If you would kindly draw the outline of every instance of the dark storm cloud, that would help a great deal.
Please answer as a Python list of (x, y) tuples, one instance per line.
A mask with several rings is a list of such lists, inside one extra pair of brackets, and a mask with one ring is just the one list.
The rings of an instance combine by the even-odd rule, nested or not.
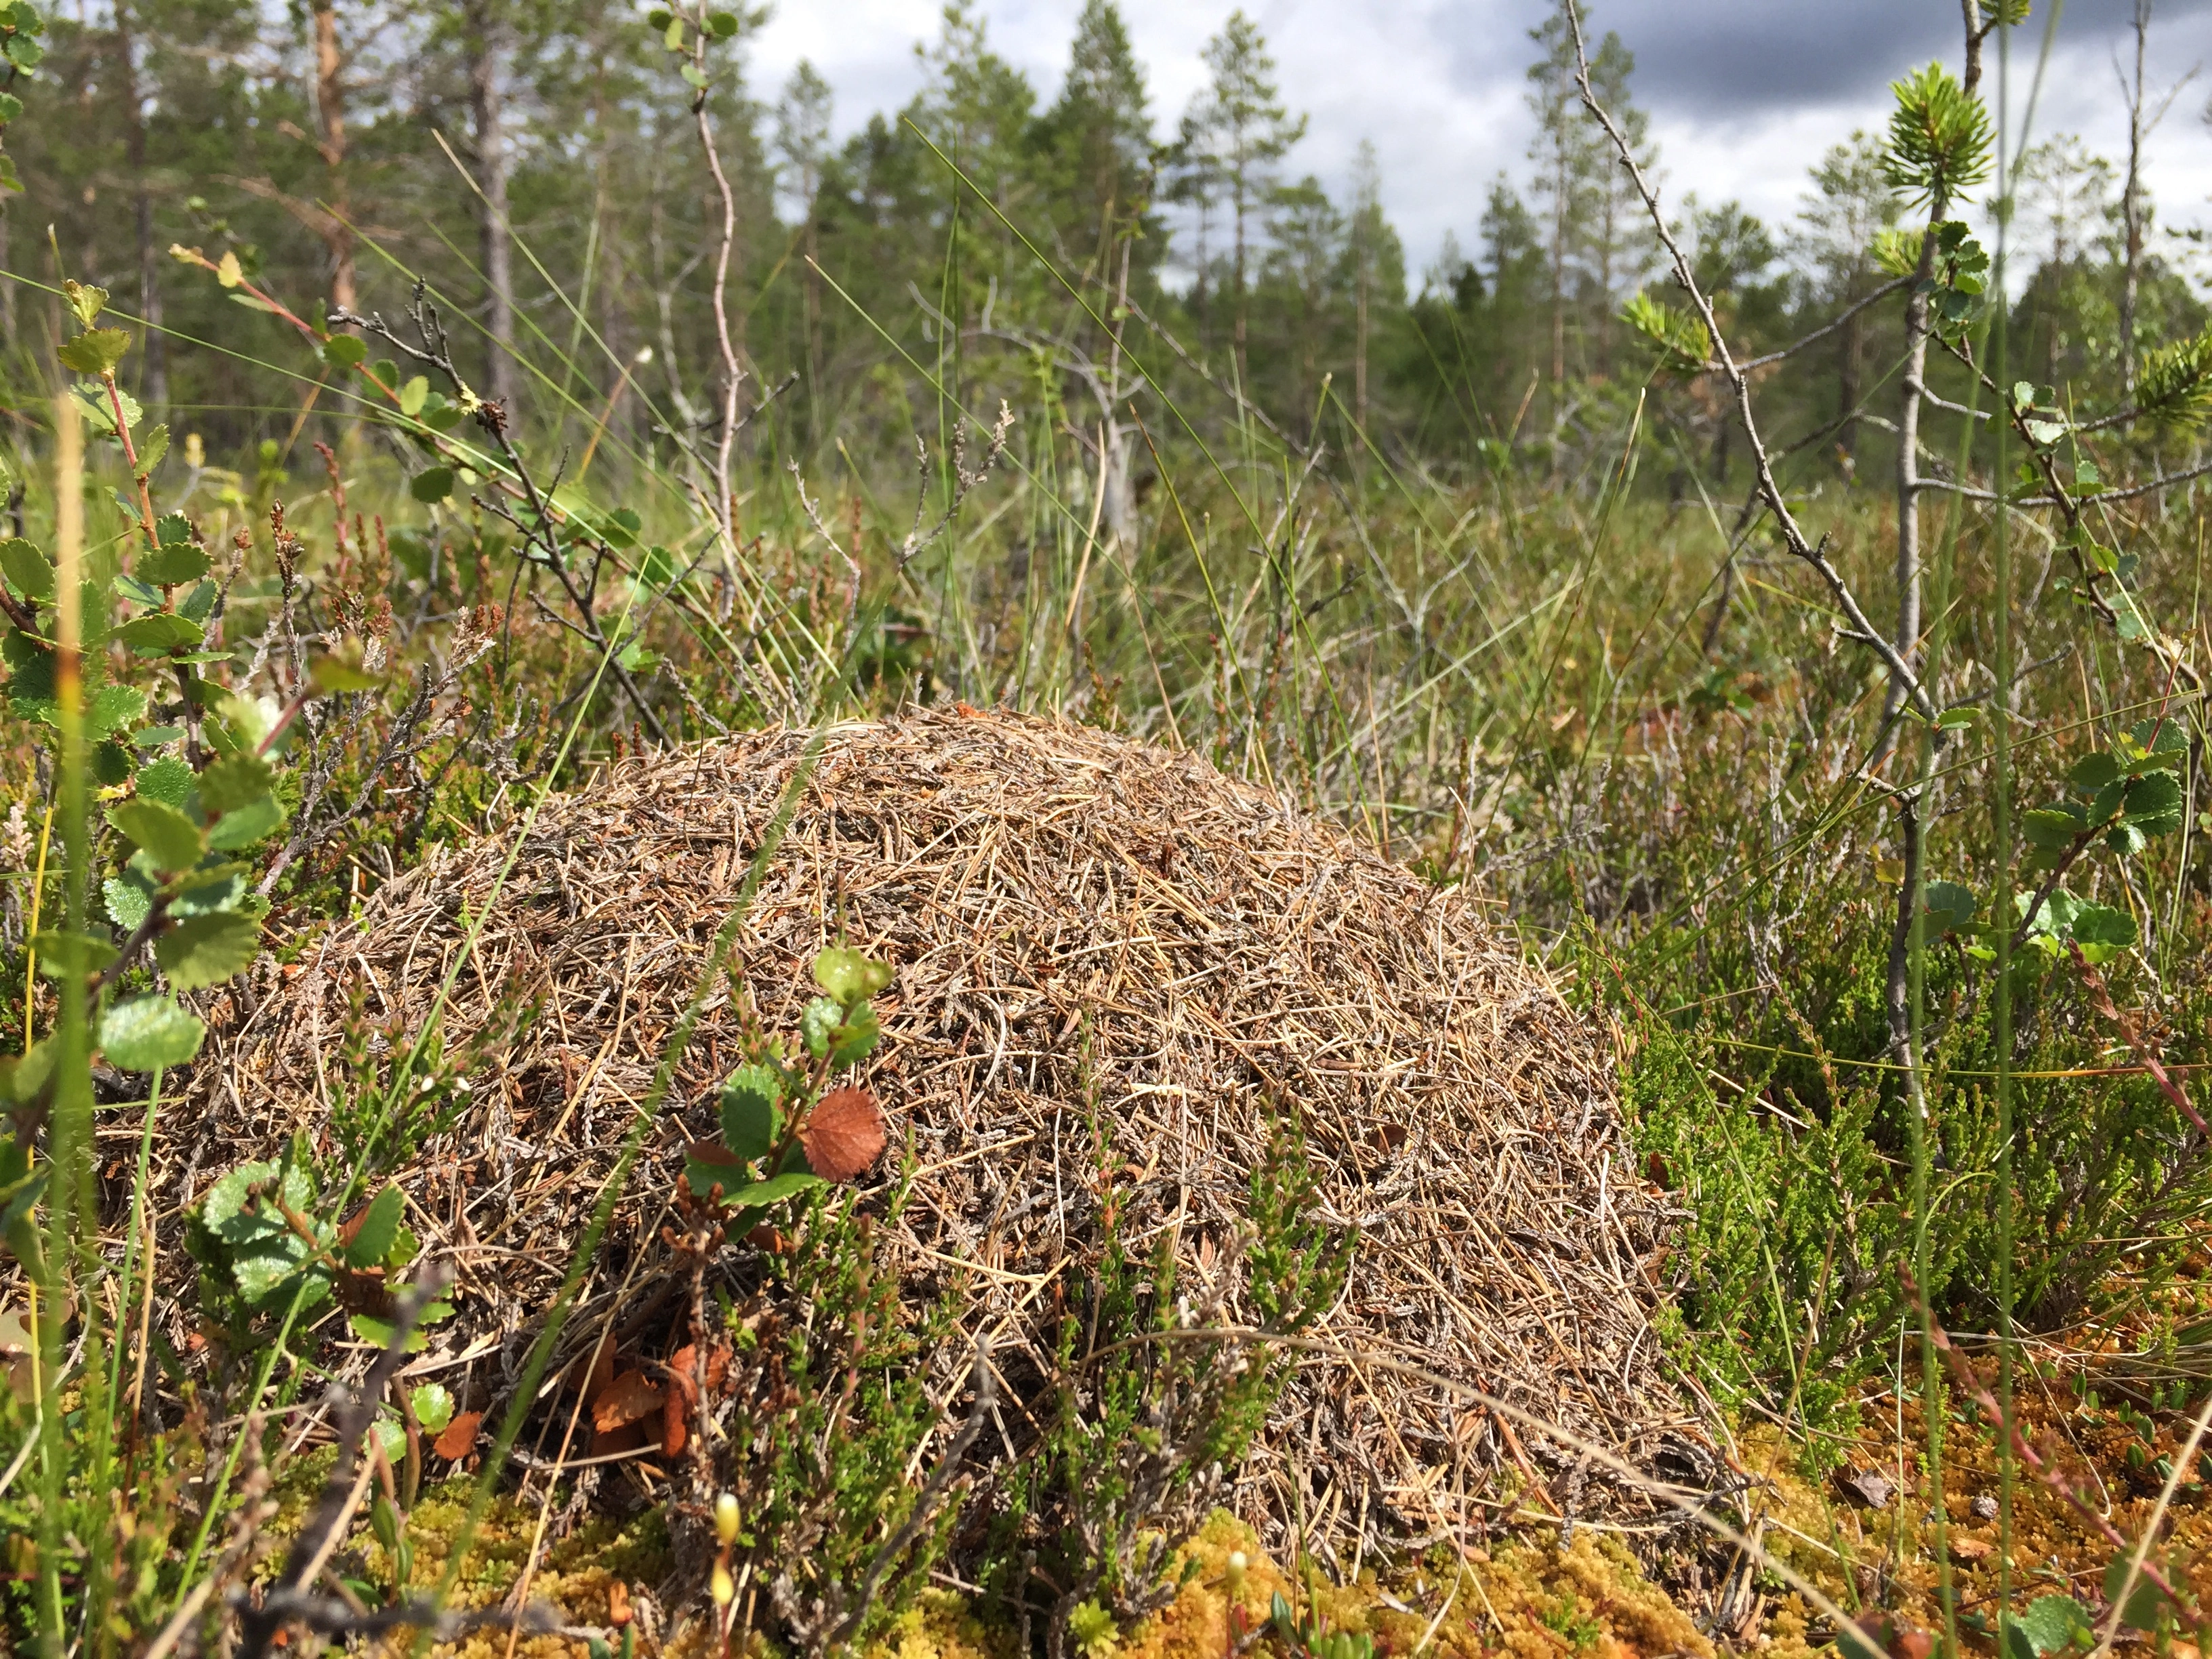
[[(1653, 110), (1693, 120), (1735, 122), (1808, 106), (1862, 101), (1910, 66), (1939, 57), (1956, 63), (1961, 21), (1957, 4), (1941, 0), (1595, 0), (1590, 9), (1594, 28), (1617, 32), (1636, 56), (1638, 99)], [(2212, 0), (2165, 0), (2154, 12), (2152, 80), (2171, 75), (2212, 49)], [(2058, 28), (2058, 47), (2077, 71), (2100, 64), (2105, 44), (2118, 42), (2132, 9), (2131, 0), (2069, 0)], [(2034, 19), (2014, 36), (2015, 72), (2027, 73), (2041, 45), (2043, 6), (2039, 3)]]

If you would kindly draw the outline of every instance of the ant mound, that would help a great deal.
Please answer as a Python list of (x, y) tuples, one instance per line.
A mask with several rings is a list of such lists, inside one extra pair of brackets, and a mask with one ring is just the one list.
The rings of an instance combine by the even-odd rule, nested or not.
[[(841, 941), (891, 967), (878, 1048), (852, 1073), (879, 1103), (889, 1143), (857, 1195), (913, 1325), (941, 1332), (928, 1358), (941, 1446), (960, 1431), (975, 1340), (988, 1335), (999, 1400), (971, 1454), (983, 1479), (1044, 1436), (1064, 1379), (1102, 1350), (1096, 1287), (1109, 1255), (1137, 1268), (1139, 1304), (1172, 1263), (1172, 1292), (1137, 1319), (1162, 1350), (1214, 1340), (1218, 1364), (1176, 1373), (1201, 1389), (1263, 1346), (1288, 1377), (1249, 1447), (1206, 1493), (1279, 1538), (1292, 1526), (1329, 1552), (1476, 1528), (1516, 1492), (1526, 1515), (1628, 1514), (1646, 1504), (1620, 1471), (1678, 1462), (1705, 1437), (1660, 1376), (1649, 1316), (1667, 1204), (1638, 1175), (1621, 1127), (1608, 1050), (1479, 907), (1197, 758), (1091, 728), (968, 710), (774, 732), (622, 762), (468, 846), (441, 848), (238, 991), (218, 1017), (166, 1155), (186, 1202), (240, 1159), (276, 1158), (297, 1134), (325, 1171), (362, 1157), (363, 1108), (402, 1051), (437, 1022), (421, 1109), (380, 1137), (379, 1165), (407, 1197), (409, 1225), (458, 1275), (424, 1364), (496, 1419), (599, 1206), (610, 1219), (578, 1282), (554, 1364), (573, 1364), (607, 1331), (646, 1369), (683, 1342), (698, 1281), (674, 1246), (687, 1146), (716, 1137), (721, 1081), (765, 1041), (799, 1030), (816, 953)], [(1249, 1338), (1281, 1319), (1281, 1297), (1253, 1290), (1287, 1227), (1348, 1247), (1349, 1267), (1285, 1344)], [(735, 1285), (777, 1239), (759, 1229), (712, 1255), (707, 1272)], [(1256, 1195), (1289, 1157), (1296, 1212), (1260, 1223)]]

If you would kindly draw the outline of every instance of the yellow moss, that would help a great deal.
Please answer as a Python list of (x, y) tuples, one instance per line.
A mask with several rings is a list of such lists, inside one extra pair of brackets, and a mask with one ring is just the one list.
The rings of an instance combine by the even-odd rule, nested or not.
[(976, 1618), (965, 1598), (946, 1590), (926, 1590), (886, 1632), (869, 1643), (864, 1651), (865, 1659), (1015, 1659), (1012, 1632), (989, 1630)]
[[(1266, 1622), (1273, 1594), (1292, 1595), (1291, 1582), (1263, 1550), (1254, 1530), (1224, 1512), (1217, 1510), (1178, 1553), (1179, 1562), (1195, 1564), (1196, 1569), (1170, 1606), (1124, 1634), (1116, 1649), (1121, 1659), (1224, 1659), (1229, 1650), (1229, 1623), (1232, 1608), (1240, 1615), (1242, 1629), (1248, 1632)], [(1243, 1585), (1232, 1598), (1227, 1585), (1230, 1555), (1241, 1550), (1248, 1559)]]

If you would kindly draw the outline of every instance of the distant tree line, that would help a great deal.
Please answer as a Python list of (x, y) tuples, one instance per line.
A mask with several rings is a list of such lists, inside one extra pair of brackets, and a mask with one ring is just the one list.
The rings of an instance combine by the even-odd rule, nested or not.
[[(29, 284), (94, 279), (149, 325), (137, 394), (227, 449), (268, 438), (292, 444), (319, 419), (319, 392), (256, 361), (283, 341), (245, 327), (222, 289), (168, 257), (173, 244), (228, 253), (270, 292), (354, 308), (397, 306), (417, 276), (441, 299), (466, 359), (526, 425), (607, 433), (615, 449), (696, 440), (720, 420), (714, 282), (723, 206), (701, 129), (712, 134), (736, 229), (723, 313), (742, 362), (748, 446), (902, 452), (971, 392), (1041, 399), (1102, 459), (1125, 508), (1152, 382), (1205, 431), (1262, 421), (1297, 447), (1329, 431), (1449, 469), (1516, 455), (1572, 477), (1613, 451), (1640, 390), (1679, 491), (1741, 465), (1731, 413), (1704, 380), (1656, 378), (1653, 350), (1621, 313), (1656, 270), (1634, 190), (1580, 101), (1563, 11), (1533, 32), (1526, 170), (1493, 179), (1426, 272), (1410, 274), (1371, 148), (1338, 191), (1297, 165), (1305, 127), (1253, 21), (1236, 11), (1205, 49), (1206, 87), (1177, 118), (1157, 112), (1114, 0), (1085, 0), (1060, 86), (1048, 95), (995, 52), (971, 0), (947, 4), (915, 99), (834, 143), (831, 89), (808, 64), (773, 94), (745, 80), (746, 45), (764, 12), (642, 13), (613, 0), (300, 0), (283, 9), (205, 0), (106, 0), (49, 19), (4, 144), (21, 186), (0, 216), (0, 330), (11, 405), (46, 397), (50, 307)], [(1814, 172), (1797, 220), (1769, 227), (1733, 203), (1674, 198), (1731, 337), (1764, 351), (1843, 319), (1762, 384), (1834, 471), (1879, 466), (1902, 330), (1896, 307), (1853, 308), (1893, 278), (1883, 258), (1901, 214), (1874, 136), (1839, 141)], [(2031, 151), (2014, 189), (2014, 245), (2033, 264), (2014, 319), (2021, 372), (2051, 384), (2124, 383), (2136, 337), (2167, 338), (2203, 321), (2191, 284), (2158, 253), (2138, 154), (2124, 171), (2061, 136)], [(1632, 95), (1633, 55), (1607, 33), (1592, 57), (1593, 82), (1649, 164), (1659, 159)]]

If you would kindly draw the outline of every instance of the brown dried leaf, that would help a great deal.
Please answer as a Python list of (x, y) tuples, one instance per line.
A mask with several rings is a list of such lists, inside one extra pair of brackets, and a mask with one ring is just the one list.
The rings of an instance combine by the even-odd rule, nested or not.
[(1839, 1471), (1836, 1480), (1845, 1494), (1869, 1509), (1879, 1510), (1886, 1507), (1896, 1490), (1894, 1483), (1877, 1469)]
[(483, 1413), (472, 1411), (457, 1413), (433, 1443), (433, 1450), (441, 1457), (452, 1462), (460, 1461), (473, 1449)]
[(628, 1370), (619, 1375), (591, 1402), (595, 1429), (606, 1434), (623, 1425), (639, 1420), (664, 1407), (664, 1392), (636, 1370)]
[(661, 1447), (664, 1455), (672, 1459), (681, 1454), (688, 1440), (687, 1414), (690, 1392), (688, 1389), (672, 1389), (666, 1395), (663, 1412), (663, 1431)]
[(614, 1376), (614, 1343), (611, 1335), (603, 1336), (593, 1352), (592, 1362), (586, 1380), (584, 1392), (587, 1401), (595, 1399), (611, 1385)]
[(610, 1626), (618, 1628), (631, 1622), (634, 1614), (627, 1584), (619, 1579), (610, 1580), (607, 1591), (608, 1608), (607, 1622)]
[(811, 1113), (800, 1136), (810, 1170), (825, 1180), (835, 1182), (850, 1180), (865, 1171), (882, 1152), (887, 1141), (883, 1117), (873, 1098), (865, 1089), (848, 1085), (826, 1094)]
[(589, 1455), (595, 1457), (609, 1456), (615, 1454), (637, 1450), (648, 1445), (648, 1437), (643, 1425), (637, 1422), (623, 1423), (611, 1431), (596, 1431), (592, 1436)]

